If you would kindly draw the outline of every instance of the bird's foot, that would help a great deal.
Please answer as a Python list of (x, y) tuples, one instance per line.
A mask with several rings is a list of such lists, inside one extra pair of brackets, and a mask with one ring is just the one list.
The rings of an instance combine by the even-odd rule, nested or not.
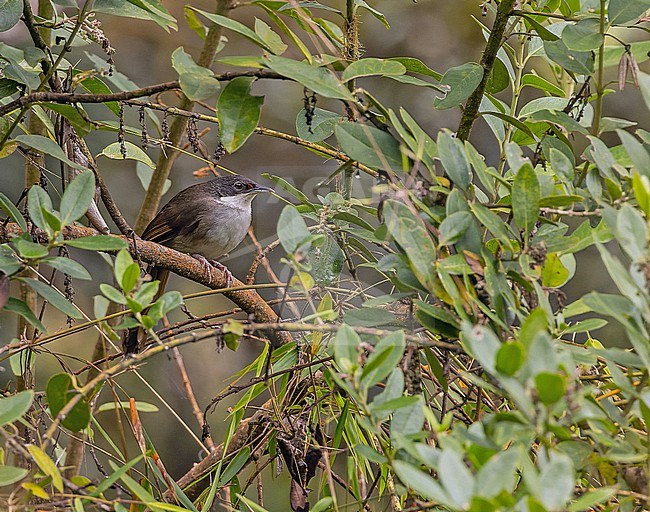
[(212, 269), (215, 268), (222, 272), (226, 275), (226, 287), (230, 287), (233, 279), (233, 277), (231, 273), (227, 267), (215, 260), (208, 260), (203, 256), (199, 254), (192, 254), (192, 257), (200, 261), (203, 267), (210, 277), (210, 281), (213, 278), (212, 273)]
[(230, 287), (232, 283), (233, 279), (232, 273), (230, 271), (226, 266), (215, 260), (210, 260), (211, 265), (216, 268), (223, 272), (226, 276), (226, 287)]

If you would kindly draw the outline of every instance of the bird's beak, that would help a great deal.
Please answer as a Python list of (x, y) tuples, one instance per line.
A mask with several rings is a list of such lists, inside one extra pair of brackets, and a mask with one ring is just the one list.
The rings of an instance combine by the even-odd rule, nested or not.
[(265, 186), (257, 185), (254, 188), (249, 191), (250, 192), (259, 193), (263, 193), (267, 192), (269, 193), (273, 192), (273, 189)]

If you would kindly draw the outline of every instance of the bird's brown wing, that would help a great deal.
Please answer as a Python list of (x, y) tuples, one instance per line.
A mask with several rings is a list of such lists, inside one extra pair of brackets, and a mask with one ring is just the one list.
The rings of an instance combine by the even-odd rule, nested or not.
[[(168, 246), (172, 246), (175, 238), (179, 236), (183, 236), (193, 232), (197, 227), (200, 220), (200, 212), (195, 208), (186, 208), (184, 209), (164, 207), (146, 228), (142, 235), (142, 239), (151, 241)], [(177, 227), (172, 229), (172, 225)]]

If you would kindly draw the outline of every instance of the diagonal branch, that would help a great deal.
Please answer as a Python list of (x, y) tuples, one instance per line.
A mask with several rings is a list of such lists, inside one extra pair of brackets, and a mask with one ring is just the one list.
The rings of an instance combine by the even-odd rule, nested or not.
[[(142, 261), (159, 266), (186, 278), (213, 289), (240, 287), (245, 287), (244, 283), (234, 278), (229, 281), (226, 272), (214, 268), (207, 270), (204, 264), (189, 255), (179, 252), (156, 243), (139, 239), (135, 243), (132, 238), (120, 237), (129, 243), (129, 250), (134, 257), (139, 257)], [(259, 323), (274, 323), (279, 322), (278, 316), (262, 297), (254, 290), (246, 289), (224, 291), (224, 295), (230, 299)], [(65, 239), (72, 239), (100, 234), (93, 229), (81, 226), (69, 226), (64, 229), (63, 234)], [(292, 338), (288, 332), (278, 331), (279, 332), (265, 331), (274, 346), (290, 342)], [(0, 232), (0, 238), (3, 242), (8, 241), (10, 236), (23, 234), (18, 225), (14, 223), (9, 223), (4, 230)], [(46, 241), (45, 234), (37, 229), (35, 236)]]

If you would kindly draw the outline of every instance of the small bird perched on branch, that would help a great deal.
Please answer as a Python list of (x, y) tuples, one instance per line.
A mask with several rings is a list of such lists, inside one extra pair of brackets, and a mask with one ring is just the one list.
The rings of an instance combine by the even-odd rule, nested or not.
[[(229, 253), (239, 245), (246, 235), (252, 221), (252, 202), (256, 194), (272, 191), (241, 175), (228, 175), (191, 186), (181, 191), (169, 201), (153, 219), (142, 234), (142, 239), (155, 242), (180, 252), (188, 253), (202, 262), (208, 271), (213, 267), (223, 271), (231, 278), (229, 270), (216, 260)], [(139, 349), (144, 337), (144, 331), (139, 328), (132, 328), (126, 333), (123, 343), (124, 353), (136, 353)], [(159, 267), (153, 267), (149, 272), (154, 280), (160, 280), (158, 295), (162, 294), (170, 272)]]

